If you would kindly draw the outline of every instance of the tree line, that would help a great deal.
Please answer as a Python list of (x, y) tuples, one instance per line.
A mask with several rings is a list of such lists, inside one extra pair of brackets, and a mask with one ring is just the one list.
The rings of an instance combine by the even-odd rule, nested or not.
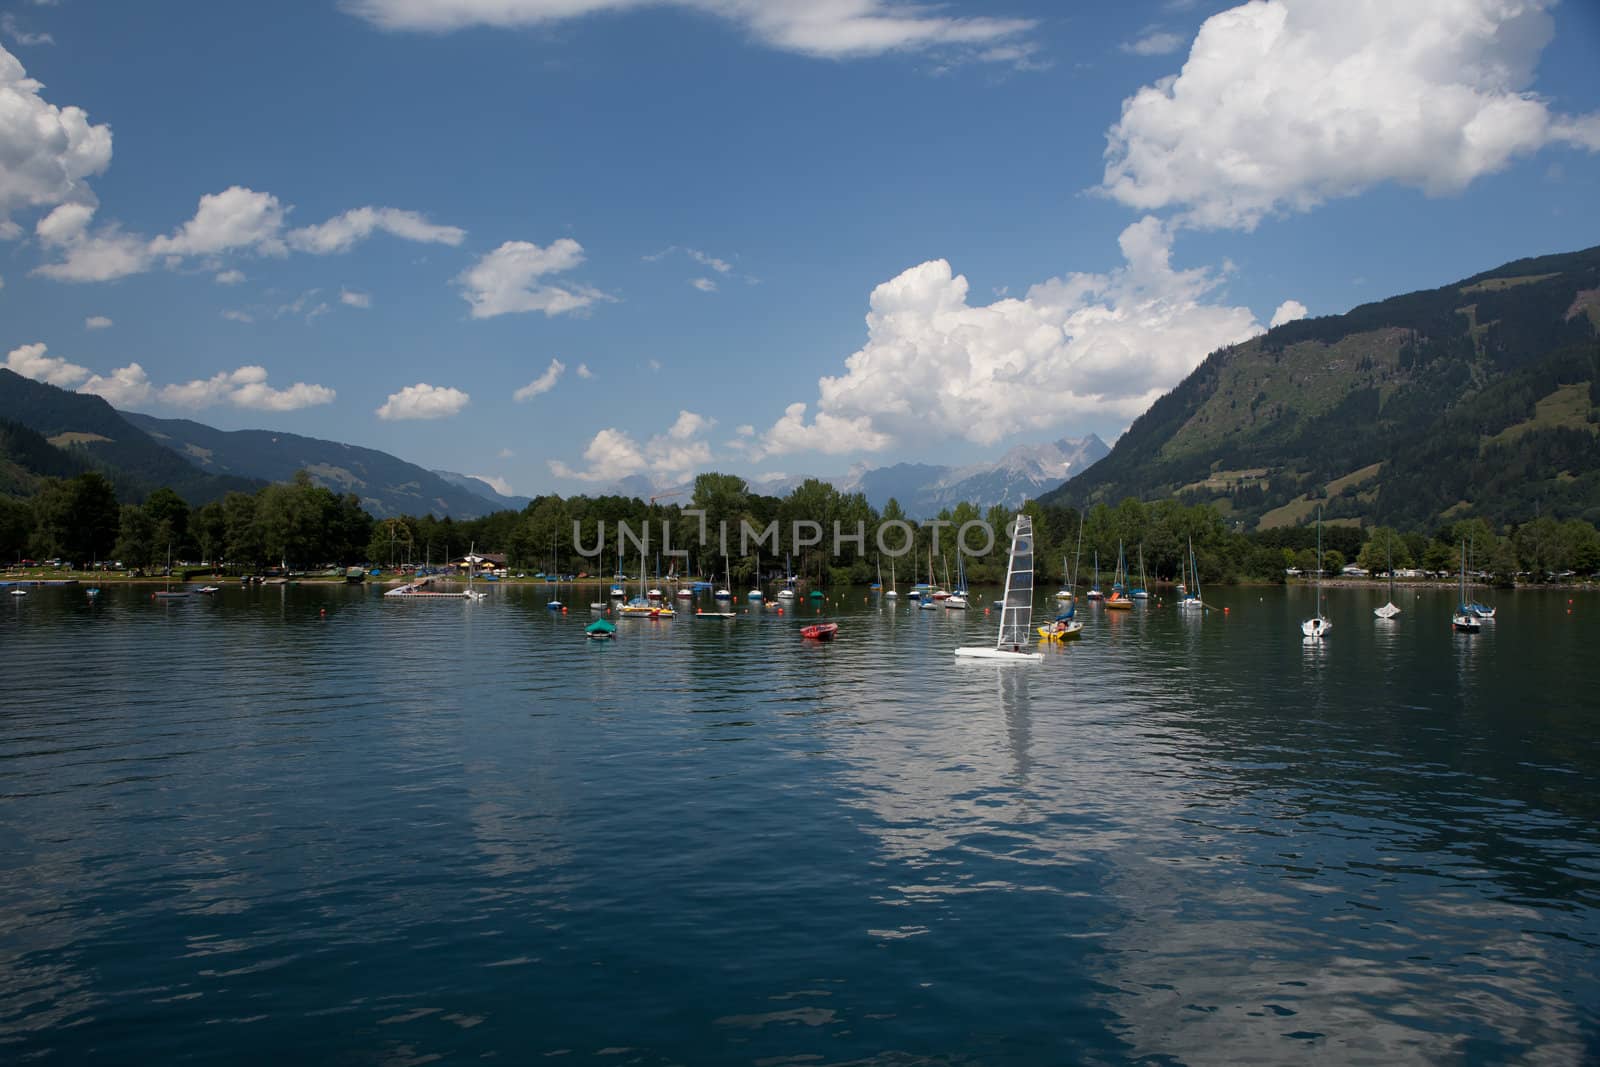
[[(278, 566), (301, 570), (327, 566), (441, 564), (468, 551), (504, 554), (512, 570), (577, 575), (692, 573), (744, 584), (791, 574), (812, 584), (861, 584), (882, 577), (904, 587), (920, 580), (943, 584), (963, 566), (970, 582), (998, 582), (1005, 577), (1011, 509), (963, 504), (943, 510), (932, 523), (911, 522), (895, 499), (877, 510), (860, 494), (811, 478), (781, 497), (757, 493), (737, 475), (702, 473), (684, 499), (664, 503), (614, 495), (536, 498), (525, 507), (468, 520), (413, 515), (374, 520), (355, 497), (316, 485), (303, 470), (292, 480), (191, 508), (173, 489), (156, 489), (139, 504), (119, 503), (112, 484), (96, 472), (47, 481), (31, 499), (0, 496), (0, 551), (6, 560), (61, 558), (80, 565), (114, 559), (131, 568), (163, 568), (168, 560), (199, 560), (249, 573)], [(1096, 573), (1107, 583), (1121, 564), (1130, 581), (1173, 581), (1182, 574), (1192, 551), (1203, 582), (1282, 581), (1289, 567), (1312, 573), (1316, 566), (1316, 529), (1307, 526), (1245, 531), (1209, 504), (1127, 499), (1116, 505), (1097, 504), (1086, 511), (1029, 501), (1023, 508), (1034, 520), (1036, 585), (1066, 582), (1073, 567), (1083, 583)], [(1465, 544), (1471, 569), (1505, 582), (1600, 572), (1600, 533), (1586, 520), (1545, 518), (1495, 529), (1478, 517), (1419, 531), (1343, 524), (1323, 526), (1323, 570), (1334, 574), (1350, 560), (1375, 573), (1395, 567), (1454, 574)], [(973, 522), (987, 524), (994, 541), (973, 532), (958, 563), (957, 531)], [(634, 540), (619, 541), (618, 526), (624, 523), (637, 535), (648, 528), (652, 549), (642, 554)], [(822, 544), (796, 543), (795, 523), (816, 524)], [(662, 550), (663, 523), (670, 528), (676, 559)], [(744, 530), (768, 537), (752, 547)], [(835, 552), (834, 527), (845, 533)]]

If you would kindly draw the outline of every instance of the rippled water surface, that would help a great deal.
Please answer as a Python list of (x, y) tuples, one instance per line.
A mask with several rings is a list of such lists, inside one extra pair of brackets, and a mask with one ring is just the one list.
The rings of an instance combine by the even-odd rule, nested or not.
[(825, 605), (842, 630), (831, 646), (802, 643), (795, 615), (742, 614), (737, 621), (622, 622), (615, 643), (586, 645), (587, 610), (552, 616), (546, 589), (498, 589), (482, 604), (385, 602), (370, 588), (280, 586), (162, 604), (135, 590), (41, 589), (0, 606), (6, 685), (0, 710), (0, 1060), (71, 1063), (592, 1061), (640, 1064), (1445, 1062), (1595, 1063), (1600, 1050), (1600, 600), (1534, 591), (1499, 596), (1500, 618), (1474, 638), (1449, 632), (1450, 592), (1404, 594), (1397, 623), (1373, 620), (1381, 593), (1330, 591), (1335, 631), (1323, 647), (1303, 646), (1296, 623), (1311, 607), (1305, 590), (1220, 590), (1204, 619), (1155, 604), (1124, 615), (1091, 612), (1083, 640), (1030, 667), (954, 661), (953, 647), (992, 639), (994, 616), (883, 606), (857, 589)]

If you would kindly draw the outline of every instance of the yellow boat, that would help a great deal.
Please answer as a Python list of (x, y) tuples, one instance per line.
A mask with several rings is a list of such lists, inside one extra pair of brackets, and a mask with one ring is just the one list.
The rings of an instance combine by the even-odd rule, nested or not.
[(1042, 626), (1036, 628), (1041, 639), (1053, 642), (1062, 642), (1080, 637), (1083, 625), (1081, 621), (1071, 620), (1065, 624), (1065, 629), (1057, 629), (1056, 625)]

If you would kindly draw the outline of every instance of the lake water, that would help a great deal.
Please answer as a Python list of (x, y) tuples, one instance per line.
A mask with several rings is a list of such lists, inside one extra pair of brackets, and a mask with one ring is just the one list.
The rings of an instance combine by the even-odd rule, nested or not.
[(813, 610), (712, 621), (621, 622), (615, 643), (585, 644), (588, 592), (563, 591), (580, 609), (553, 616), (547, 588), (496, 588), (484, 603), (384, 601), (373, 588), (225, 588), (218, 598), (156, 603), (145, 590), (42, 589), (0, 605), (7, 685), (0, 709), (0, 1061), (410, 1064), (475, 1061), (634, 1064), (1597, 1063), (1600, 1046), (1600, 596), (1507, 592), (1480, 636), (1451, 633), (1452, 591), (1404, 593), (1395, 624), (1373, 620), (1382, 592), (1329, 590), (1330, 639), (1305, 647), (1296, 625), (1312, 608), (1308, 590), (1208, 589), (1220, 611), (1195, 619), (1156, 604), (1121, 615), (1086, 609), (1085, 637), (1030, 667), (954, 660), (954, 646), (992, 641), (996, 616), (885, 606), (856, 589), (826, 604), (839, 640), (810, 646), (796, 635)]

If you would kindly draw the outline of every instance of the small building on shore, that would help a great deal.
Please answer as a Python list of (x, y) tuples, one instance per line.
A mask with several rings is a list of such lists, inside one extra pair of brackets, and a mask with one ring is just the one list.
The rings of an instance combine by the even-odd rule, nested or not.
[(507, 557), (500, 553), (470, 553), (452, 560), (452, 567), (463, 574), (470, 572), (480, 575), (487, 574), (504, 575), (507, 567)]

